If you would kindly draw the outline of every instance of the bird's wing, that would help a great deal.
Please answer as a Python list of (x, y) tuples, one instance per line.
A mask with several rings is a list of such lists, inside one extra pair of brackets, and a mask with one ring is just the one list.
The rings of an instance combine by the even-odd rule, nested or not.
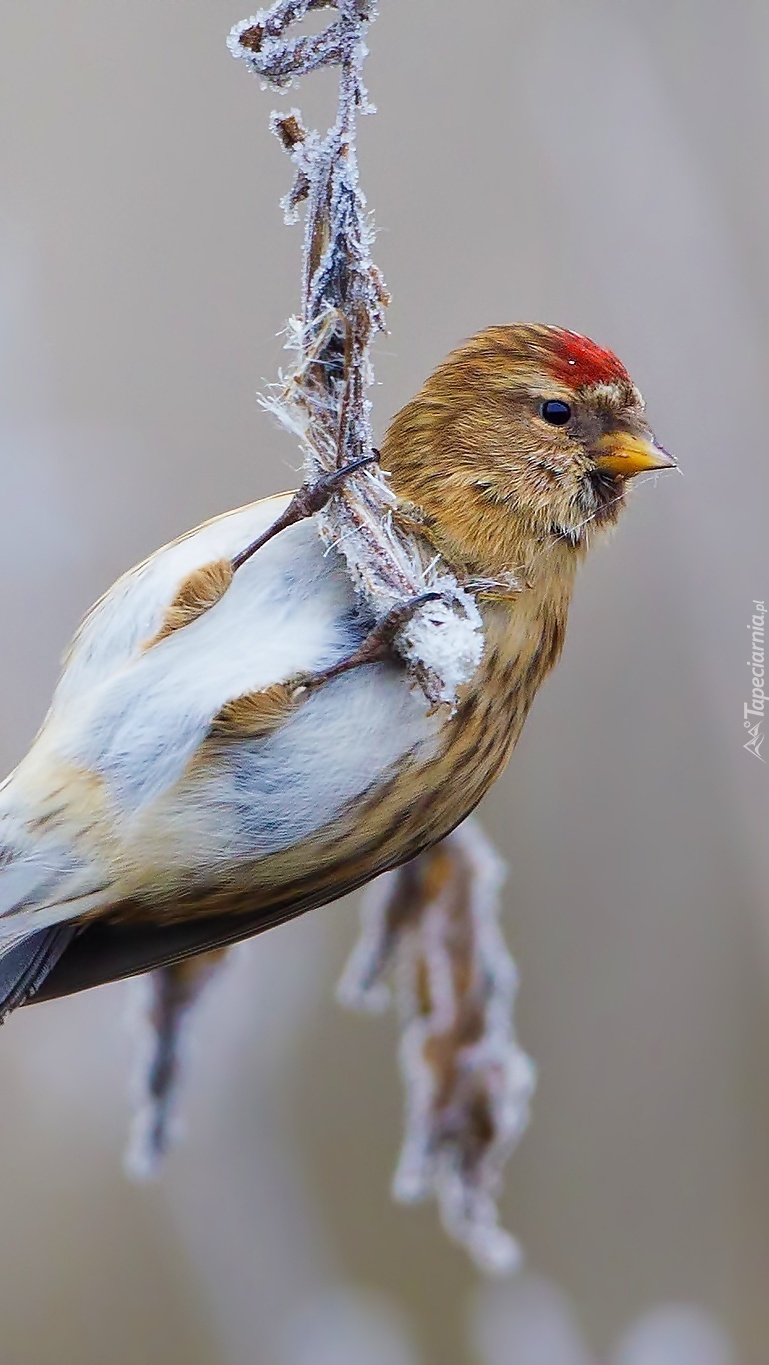
[(224, 562), (268, 527), (289, 501), (287, 493), (218, 517), (167, 545), (121, 577), (87, 614), (69, 649), (48, 716), (27, 757), (0, 786), (0, 946), (20, 938), (12, 919), (19, 908), (66, 895), (67, 901), (81, 900), (98, 889), (79, 873), (81, 859), (74, 855), (71, 836), (80, 824), (93, 819), (92, 799), (95, 775), (82, 755), (85, 735), (105, 710), (118, 679), (142, 661), (149, 644), (173, 615), (175, 603), (195, 571)]
[(282, 493), (214, 517), (162, 547), (118, 578), (86, 614), (65, 655), (64, 669), (54, 697), (54, 710), (78, 701), (83, 694), (132, 661), (161, 630), (192, 576), (209, 566), (226, 562), (270, 527), (289, 502), (292, 494)]
[[(164, 907), (191, 886), (249, 885), (260, 860), (298, 846), (380, 778), (398, 759), (432, 737), (437, 727), (397, 669), (360, 669), (313, 693), (282, 726), (258, 734), (251, 727), (254, 700), (297, 675), (328, 667), (354, 650), (370, 623), (362, 619), (347, 572), (337, 552), (324, 552), (314, 522), (302, 522), (281, 533), (231, 576), (231, 559), (269, 526), (286, 505), (288, 495), (227, 514), (157, 552), (116, 584), (90, 613), (76, 638), (45, 724), (29, 755), (0, 790), (0, 952), (56, 923), (97, 919), (131, 898)], [(180, 947), (180, 927), (168, 927), (157, 923), (168, 944), (138, 948), (128, 933), (107, 976), (126, 974), (212, 945), (202, 923)], [(272, 917), (263, 895), (261, 918), (266, 924), (308, 906), (287, 909), (285, 886)], [(66, 954), (85, 954), (89, 928)], [(242, 937), (243, 915), (237, 929), (218, 930), (219, 937)]]
[[(236, 944), (287, 921), (328, 901), (328, 891), (312, 895), (298, 896), (287, 905), (283, 901), (278, 905), (262, 904), (254, 912), (203, 917), (166, 924), (161, 919), (131, 923), (96, 921), (79, 929), (66, 925), (70, 938), (39, 980), (35, 990), (10, 1006), (46, 1001), (178, 963), (196, 955)], [(360, 877), (334, 887), (334, 900), (358, 888), (368, 878)], [(2, 962), (0, 958), (0, 991), (2, 987)]]
[[(132, 671), (154, 647), (186, 622), (178, 603), (185, 603), (187, 621), (211, 604), (229, 585), (226, 570), (232, 557), (264, 532), (286, 506), (291, 495), (286, 493), (217, 517), (162, 548), (122, 576), (87, 614), (70, 646), (49, 716), (29, 756), (0, 788), (0, 1017), (32, 997), (81, 930), (70, 922), (97, 909), (114, 895), (114, 872), (95, 847), (83, 847), (83, 829), (97, 824), (99, 775), (83, 752), (88, 731), (101, 735), (103, 752), (116, 717), (110, 714), (110, 696), (129, 684)], [(130, 769), (131, 738), (113, 734), (116, 748), (128, 744), (122, 769)], [(207, 602), (200, 590), (201, 577), (215, 586)], [(137, 735), (137, 744), (148, 738), (146, 729)]]

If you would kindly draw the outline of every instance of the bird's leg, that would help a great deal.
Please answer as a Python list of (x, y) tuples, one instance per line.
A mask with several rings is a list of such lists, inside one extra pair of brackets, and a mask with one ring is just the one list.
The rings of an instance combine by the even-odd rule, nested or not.
[(364, 639), (358, 648), (346, 658), (324, 670), (309, 674), (303, 674), (296, 677), (291, 684), (295, 692), (312, 691), (334, 678), (361, 666), (383, 661), (393, 656), (395, 639), (400, 631), (420, 607), (431, 601), (440, 600), (444, 595), (437, 591), (428, 591), (392, 608)]
[(347, 477), (359, 470), (379, 461), (379, 452), (375, 449), (371, 454), (353, 461), (329, 473), (323, 474), (313, 481), (304, 483), (294, 495), (287, 508), (264, 533), (234, 557), (232, 561), (233, 572), (237, 570), (260, 549), (280, 532), (302, 520), (311, 517), (324, 508)]

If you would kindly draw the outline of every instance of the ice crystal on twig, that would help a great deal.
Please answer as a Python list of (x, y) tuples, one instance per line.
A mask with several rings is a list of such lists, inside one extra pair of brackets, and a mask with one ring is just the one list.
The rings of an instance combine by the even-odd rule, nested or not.
[(511, 1018), (517, 976), (499, 927), (499, 894), (504, 867), (474, 820), (467, 821), (439, 844), (399, 869), (380, 876), (364, 895), (362, 936), (339, 985), (341, 1002), (359, 1009), (379, 1011), (390, 1002), (388, 979), (393, 979), (402, 1028), (400, 1059), (406, 1094), (406, 1134), (394, 1181), (395, 1197), (406, 1202), (436, 1197), (447, 1232), (468, 1249), (484, 1270), (505, 1271), (514, 1268), (520, 1258), (515, 1241), (499, 1227), (496, 1201), (503, 1164), (526, 1124), (534, 1076), (533, 1065), (518, 1046)]
[[(229, 48), (272, 88), (286, 88), (301, 76), (326, 65), (340, 69), (337, 117), (324, 137), (305, 128), (298, 110), (272, 115), (271, 126), (294, 163), (296, 179), (283, 204), (288, 222), (296, 220), (300, 204), (305, 206), (301, 316), (289, 326), (289, 346), (296, 352), (293, 368), (266, 404), (300, 440), (308, 482), (372, 453), (370, 405), (365, 393), (372, 380), (370, 352), (373, 337), (382, 330), (388, 297), (381, 274), (371, 259), (372, 225), (359, 184), (355, 142), (357, 113), (371, 111), (362, 75), (368, 25), (375, 16), (374, 0), (279, 0), (276, 4), (233, 27)], [(393, 608), (428, 591), (439, 591), (443, 601), (420, 608), (396, 640), (397, 649), (430, 702), (455, 705), (458, 687), (472, 676), (482, 656), (482, 623), (474, 599), (418, 537), (408, 534), (392, 515), (397, 501), (382, 471), (371, 467), (350, 477), (318, 517), (321, 536), (341, 552), (356, 587), (377, 619), (383, 619)], [(334, 10), (337, 15), (320, 34), (289, 38), (286, 29), (318, 8)]]
[(145, 1178), (154, 1174), (167, 1150), (177, 1136), (174, 1120), (183, 1048), (189, 1013), (226, 955), (228, 949), (219, 949), (152, 971), (139, 983), (144, 995), (146, 1050), (139, 1079), (140, 1089), (139, 1100), (126, 1156), (126, 1168), (136, 1178)]

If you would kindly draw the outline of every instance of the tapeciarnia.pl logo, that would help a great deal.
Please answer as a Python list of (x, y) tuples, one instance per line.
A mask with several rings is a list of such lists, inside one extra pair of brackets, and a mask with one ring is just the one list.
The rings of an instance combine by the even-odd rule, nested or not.
[(766, 610), (764, 601), (753, 600), (753, 614), (747, 628), (751, 633), (751, 656), (748, 660), (748, 666), (751, 670), (751, 701), (744, 704), (744, 728), (748, 731), (749, 737), (743, 747), (761, 761), (766, 762), (760, 750), (766, 735), (763, 729), (767, 696), (764, 689), (765, 678), (765, 625)]

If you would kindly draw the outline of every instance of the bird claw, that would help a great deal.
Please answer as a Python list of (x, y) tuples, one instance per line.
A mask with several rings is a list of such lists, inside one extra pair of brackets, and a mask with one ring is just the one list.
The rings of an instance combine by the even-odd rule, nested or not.
[(431, 601), (441, 600), (444, 594), (434, 590), (425, 592), (393, 607), (371, 631), (351, 655), (326, 669), (315, 673), (299, 675), (293, 682), (294, 694), (315, 690), (323, 684), (360, 666), (384, 661), (392, 657), (395, 652), (395, 641), (399, 633), (419, 608)]
[(378, 464), (380, 457), (379, 450), (373, 450), (371, 454), (364, 456), (319, 477), (313, 481), (304, 483), (293, 496), (287, 508), (264, 533), (232, 559), (233, 572), (237, 570), (260, 549), (282, 531), (302, 520), (310, 518), (323, 509), (350, 475), (373, 464)]
[(297, 491), (284, 515), (292, 515), (292, 520), (300, 520), (311, 516), (322, 510), (349, 476), (361, 469), (379, 462), (380, 456), (378, 451), (374, 450), (371, 454), (360, 458), (331, 472), (320, 475), (314, 482), (305, 484)]

